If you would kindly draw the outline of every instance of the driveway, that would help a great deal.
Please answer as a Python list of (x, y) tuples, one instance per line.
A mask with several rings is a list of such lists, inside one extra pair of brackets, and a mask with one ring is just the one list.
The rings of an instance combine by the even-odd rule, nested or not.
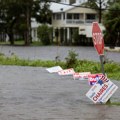
[[(0, 66), (0, 120), (119, 120), (120, 118), (120, 107), (118, 106), (113, 106), (103, 105), (93, 104), (85, 95), (87, 91), (88, 91), (90, 87), (86, 81), (73, 80), (72, 76), (59, 76), (57, 73), (51, 74), (46, 71), (46, 68), (38, 67), (31, 67), (9, 66)], [(119, 89), (118, 89), (113, 96), (112, 95), (111, 101), (115, 101), (119, 102), (120, 100), (120, 93)], [(120, 82), (116, 81), (113, 82), (118, 85), (120, 89)]]

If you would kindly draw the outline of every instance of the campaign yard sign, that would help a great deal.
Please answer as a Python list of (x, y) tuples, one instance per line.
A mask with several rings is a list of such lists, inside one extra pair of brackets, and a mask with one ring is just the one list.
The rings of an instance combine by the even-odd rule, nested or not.
[(103, 75), (103, 77), (102, 75), (100, 79), (99, 77), (99, 79), (90, 89), (86, 94), (86, 96), (90, 99), (95, 103), (106, 103), (115, 92), (118, 88), (117, 86)]
[(96, 74), (92, 74), (88, 75), (88, 81), (89, 85), (93, 85), (98, 81), (99, 77), (103, 75), (102, 73), (98, 73)]
[(57, 73), (60, 75), (73, 75), (75, 72), (73, 68), (69, 68), (69, 69), (62, 70)]
[(94, 45), (94, 46), (96, 49), (99, 55), (103, 55), (104, 53), (104, 41), (102, 33), (100, 28), (97, 22), (93, 22), (92, 27), (92, 37)]
[(63, 70), (60, 66), (56, 66), (52, 67), (45, 69), (50, 73), (55, 73), (60, 71)]
[(76, 79), (81, 80), (88, 80), (88, 76), (92, 73), (90, 72), (80, 72), (78, 73), (74, 73), (73, 75), (73, 79), (76, 80)]

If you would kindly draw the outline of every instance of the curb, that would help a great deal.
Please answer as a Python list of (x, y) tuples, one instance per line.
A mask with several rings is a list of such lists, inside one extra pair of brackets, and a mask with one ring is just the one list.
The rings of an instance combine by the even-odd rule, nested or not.
[(120, 52), (120, 47), (116, 47), (112, 48), (108, 47), (103, 48), (106, 50), (104, 51), (116, 52)]

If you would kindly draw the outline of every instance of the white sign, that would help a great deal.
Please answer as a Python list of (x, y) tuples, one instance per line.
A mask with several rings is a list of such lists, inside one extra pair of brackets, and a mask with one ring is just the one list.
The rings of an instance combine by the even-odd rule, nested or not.
[(99, 79), (90, 89), (86, 94), (86, 96), (90, 99), (95, 103), (106, 103), (115, 92), (118, 88), (116, 85), (104, 76), (103, 76), (100, 78)]
[(76, 79), (83, 80), (87, 79), (88, 81), (88, 75), (92, 74), (89, 72), (81, 72), (79, 73), (74, 73), (73, 75), (74, 81)]
[(75, 72), (73, 68), (68, 69), (62, 70), (57, 73), (60, 75), (73, 75)]
[(101, 32), (98, 33), (93, 33), (93, 37), (94, 43), (95, 45), (100, 44), (101, 46), (103, 37)]
[(58, 72), (62, 70), (64, 70), (59, 66), (55, 66), (53, 67), (45, 69), (50, 73), (53, 73)]

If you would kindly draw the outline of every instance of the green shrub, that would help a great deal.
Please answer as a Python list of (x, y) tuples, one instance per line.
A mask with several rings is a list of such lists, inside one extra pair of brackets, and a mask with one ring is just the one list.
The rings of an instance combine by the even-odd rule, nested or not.
[(40, 26), (39, 26), (37, 31), (39, 32), (37, 34), (39, 39), (43, 44), (44, 45), (48, 45), (52, 42), (50, 42), (52, 37), (52, 28), (45, 24), (44, 24)]
[(78, 29), (75, 29), (73, 33), (73, 36), (72, 36), (74, 40), (74, 44), (76, 45), (80, 45), (80, 37), (78, 33), (79, 32)]
[(76, 65), (77, 59), (78, 54), (76, 53), (74, 52), (76, 51), (70, 50), (69, 49), (69, 53), (67, 57), (65, 58), (66, 62), (66, 67), (69, 68), (74, 67), (75, 63)]

